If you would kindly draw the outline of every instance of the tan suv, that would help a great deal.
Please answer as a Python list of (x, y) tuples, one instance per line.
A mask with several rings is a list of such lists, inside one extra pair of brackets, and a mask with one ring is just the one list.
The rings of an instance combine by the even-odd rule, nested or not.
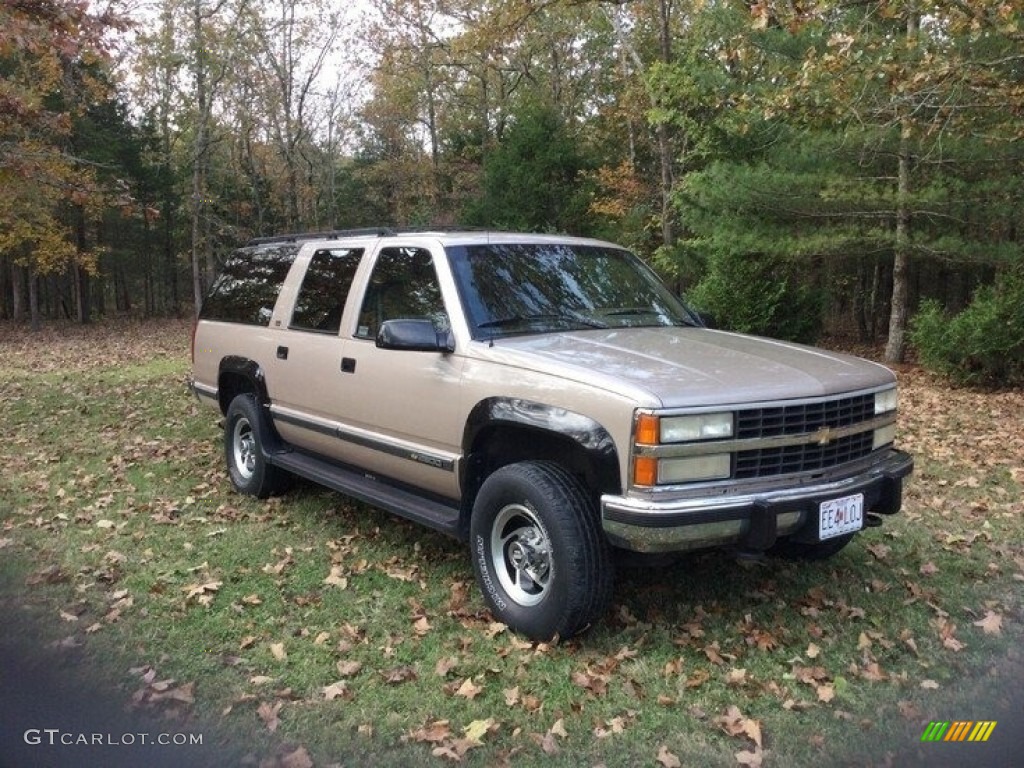
[(914, 462), (895, 448), (896, 388), (893, 373), (877, 364), (821, 350), (709, 329), (632, 254), (610, 243), (569, 237), (481, 232), (402, 232), (374, 229), (255, 240), (229, 261), (204, 303), (193, 341), (193, 392), (225, 415), (225, 454), (231, 481), (240, 492), (262, 497), (280, 490), (295, 474), (467, 541), (478, 583), (494, 616), (531, 639), (567, 638), (600, 618), (612, 595), (613, 548), (656, 554), (725, 545), (741, 552), (817, 558), (834, 555), (859, 531), (900, 510), (902, 481)]

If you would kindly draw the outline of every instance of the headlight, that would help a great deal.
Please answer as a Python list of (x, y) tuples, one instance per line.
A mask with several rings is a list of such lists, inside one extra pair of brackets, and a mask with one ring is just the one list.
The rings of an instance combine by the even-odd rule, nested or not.
[(672, 417), (665, 417), (660, 420), (660, 442), (665, 443), (674, 443), (690, 441), (726, 438), (733, 436), (733, 415), (729, 413), (709, 413)]
[(877, 415), (897, 410), (897, 390), (894, 386), (893, 388), (875, 393), (875, 406), (874, 410)]

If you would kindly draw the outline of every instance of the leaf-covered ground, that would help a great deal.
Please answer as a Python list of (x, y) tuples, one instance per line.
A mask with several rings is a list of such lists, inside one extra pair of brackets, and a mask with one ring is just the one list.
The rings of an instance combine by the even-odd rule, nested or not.
[[(25, 640), (0, 647), (6, 663), (67, 680), (97, 706), (159, 719), (165, 729), (205, 733), (202, 747), (165, 747), (148, 756), (184, 764), (291, 766), (436, 764), (731, 766), (1009, 764), (1015, 729), (1023, 729), (1019, 697), (1024, 544), (1024, 394), (956, 391), (914, 367), (901, 371), (901, 442), (918, 460), (901, 515), (862, 535), (833, 561), (817, 564), (739, 563), (724, 552), (693, 556), (665, 569), (620, 569), (614, 606), (599, 627), (560, 646), (526, 643), (492, 620), (476, 591), (466, 553), (458, 543), (311, 485), (300, 484), (285, 497), (260, 502), (233, 494), (225, 478), (216, 413), (198, 405), (185, 390), (189, 328), (182, 322), (58, 328), (38, 334), (0, 325), (0, 386), (4, 439), (0, 444), (0, 578), (10, 630)], [(999, 720), (988, 744), (922, 744), (919, 737), (930, 720)], [(93, 754), (72, 748), (38, 753), (55, 765), (86, 765)], [(95, 764), (108, 764), (127, 753), (111, 747)]]

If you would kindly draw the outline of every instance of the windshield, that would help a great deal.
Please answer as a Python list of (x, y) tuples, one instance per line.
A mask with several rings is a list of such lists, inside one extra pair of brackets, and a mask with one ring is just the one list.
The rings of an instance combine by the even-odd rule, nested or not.
[(662, 284), (654, 274), (633, 255), (621, 249), (571, 244), (489, 244), (483, 245), (448, 247), (447, 252), (474, 338), (491, 338), (506, 335), (600, 328), (700, 325), (693, 313)]

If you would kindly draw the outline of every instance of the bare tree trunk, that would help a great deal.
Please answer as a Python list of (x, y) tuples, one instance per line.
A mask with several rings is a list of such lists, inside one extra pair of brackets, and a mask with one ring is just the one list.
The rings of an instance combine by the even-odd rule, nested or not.
[[(894, 363), (902, 361), (906, 350), (906, 333), (908, 322), (909, 283), (908, 276), (911, 249), (910, 240), (911, 212), (910, 205), (912, 156), (910, 140), (912, 129), (910, 118), (905, 115), (901, 120), (900, 128), (901, 132), (898, 154), (898, 182), (893, 274), (893, 287), (887, 344), (884, 358), (886, 362)], [(907, 19), (907, 38), (912, 40), (918, 35), (919, 17), (913, 9)]]
[(910, 257), (909, 233), (911, 216), (909, 208), (910, 176), (910, 153), (909, 142), (905, 139), (901, 139), (899, 152), (898, 191), (893, 272), (893, 287), (889, 325), (888, 340), (885, 351), (885, 361), (892, 363), (901, 362), (905, 353), (909, 289), (908, 273)]
[(32, 268), (28, 268), (29, 305), (30, 317), (30, 327), (33, 332), (37, 332), (41, 330), (41, 321), (39, 304), (38, 285), (38, 277)]
[(12, 319), (17, 323), (22, 323), (25, 319), (25, 309), (23, 295), (24, 290), (25, 268), (16, 263), (12, 263), (11, 268), (12, 290), (13, 297), (12, 308)]
[(203, 233), (202, 210), (206, 197), (207, 129), (210, 106), (208, 102), (205, 59), (206, 55), (203, 28), (202, 0), (194, 0), (193, 11), (193, 28), (195, 51), (195, 80), (197, 115), (197, 122), (193, 149), (191, 247), (194, 312), (197, 317), (205, 290), (204, 272), (206, 243)]

